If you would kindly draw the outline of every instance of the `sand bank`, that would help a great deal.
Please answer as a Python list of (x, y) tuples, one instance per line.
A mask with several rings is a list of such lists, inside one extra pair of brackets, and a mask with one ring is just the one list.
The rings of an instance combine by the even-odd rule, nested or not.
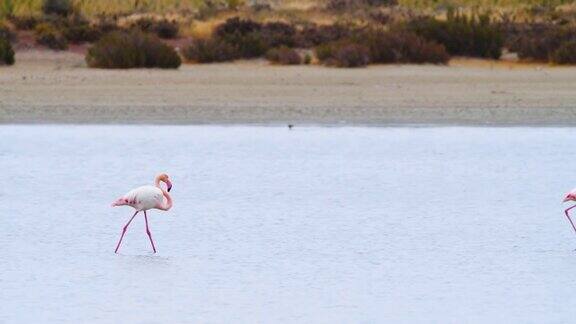
[(533, 125), (576, 124), (576, 68), (567, 68), (460, 60), (454, 60), (448, 67), (432, 66), (375, 66), (359, 69), (341, 69), (312, 66), (285, 67), (268, 65), (265, 61), (255, 61), (208, 65), (184, 65), (176, 71), (152, 70), (99, 70), (86, 68), (81, 54), (29, 50), (17, 53), (17, 65), (0, 68), (0, 123), (166, 123), (170, 124), (225, 123), (389, 124), (520, 124)]

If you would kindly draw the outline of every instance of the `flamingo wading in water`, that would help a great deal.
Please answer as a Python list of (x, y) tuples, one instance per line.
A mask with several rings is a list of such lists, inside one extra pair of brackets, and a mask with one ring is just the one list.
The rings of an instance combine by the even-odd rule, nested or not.
[[(127, 229), (131, 222), (140, 211), (143, 211), (146, 225), (146, 232), (150, 240), (154, 253), (156, 253), (155, 245), (149, 228), (146, 211), (150, 209), (157, 209), (167, 211), (172, 207), (172, 199), (168, 192), (172, 189), (172, 185), (167, 174), (163, 173), (155, 177), (155, 186), (142, 186), (132, 190), (116, 200), (112, 205), (112, 207), (121, 206), (130, 206), (136, 210), (134, 214), (122, 229), (122, 232), (114, 253), (117, 253)], [(160, 182), (164, 182), (167, 187), (166, 191), (161, 187)]]
[[(563, 202), (576, 201), (576, 189), (573, 190), (567, 193), (563, 201)], [(565, 210), (565, 214), (573, 228), (576, 233), (576, 227), (569, 214), (569, 211), (574, 208), (576, 207), (576, 205), (570, 207)]]

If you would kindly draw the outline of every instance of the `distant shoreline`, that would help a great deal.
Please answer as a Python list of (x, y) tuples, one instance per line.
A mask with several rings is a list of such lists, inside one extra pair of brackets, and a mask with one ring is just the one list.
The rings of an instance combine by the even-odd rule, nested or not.
[(384, 65), (358, 69), (341, 69), (316, 66), (271, 66), (261, 60), (209, 65), (183, 65), (178, 71), (144, 70), (102, 70), (85, 68), (81, 54), (32, 50), (18, 52), (16, 66), (0, 68), (0, 124), (40, 123), (45, 124), (246, 124), (280, 125), (291, 123), (297, 124), (390, 126), (398, 125), (576, 126), (576, 68), (471, 60), (455, 60), (448, 66)]

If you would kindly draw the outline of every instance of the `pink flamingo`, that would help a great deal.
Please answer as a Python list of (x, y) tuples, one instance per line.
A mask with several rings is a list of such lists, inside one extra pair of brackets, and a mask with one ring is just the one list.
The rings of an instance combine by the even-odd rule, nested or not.
[[(576, 201), (576, 189), (575, 189), (566, 194), (566, 195), (563, 201), (563, 202)], [(570, 207), (565, 210), (565, 214), (568, 219), (570, 222), (575, 232), (576, 232), (576, 227), (570, 217), (568, 212), (572, 209), (576, 207), (576, 205)]]
[[(117, 253), (128, 226), (139, 212), (143, 211), (146, 224), (146, 232), (150, 240), (154, 253), (156, 253), (156, 249), (149, 228), (146, 211), (154, 208), (167, 211), (172, 207), (172, 199), (168, 192), (172, 189), (172, 185), (167, 174), (163, 173), (155, 177), (155, 186), (142, 186), (132, 190), (116, 200), (112, 205), (112, 207), (127, 205), (135, 209), (136, 211), (132, 217), (123, 228), (122, 233), (114, 253)], [(164, 182), (167, 186), (167, 190), (165, 190), (160, 186), (160, 182)]]

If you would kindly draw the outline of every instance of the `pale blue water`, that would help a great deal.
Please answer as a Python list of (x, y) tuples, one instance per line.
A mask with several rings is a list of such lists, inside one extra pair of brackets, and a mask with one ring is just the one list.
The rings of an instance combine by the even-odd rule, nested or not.
[[(289, 132), (285, 127), (151, 126), (0, 126), (0, 168), (3, 180), (0, 189), (0, 322), (5, 323), (295, 323), (404, 323), (571, 323), (576, 315), (576, 237), (563, 215), (561, 201), (564, 192), (576, 185), (576, 128), (426, 128), (298, 127)], [(156, 172), (167, 171), (173, 179), (174, 208), (167, 213), (151, 211), (151, 227), (159, 253), (152, 256), (142, 220), (138, 217), (128, 231), (120, 256), (113, 253), (122, 225), (130, 218), (131, 209), (109, 207), (114, 198), (136, 186), (151, 183)]]

